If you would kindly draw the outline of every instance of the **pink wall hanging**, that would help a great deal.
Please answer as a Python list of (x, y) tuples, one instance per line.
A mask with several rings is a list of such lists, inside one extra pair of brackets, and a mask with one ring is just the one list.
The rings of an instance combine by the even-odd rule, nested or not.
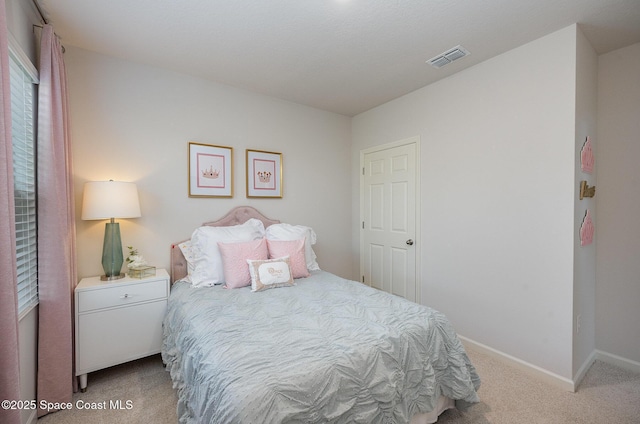
[(593, 241), (594, 232), (595, 230), (593, 221), (590, 214), (590, 210), (587, 210), (580, 229), (580, 234), (581, 246), (585, 246), (591, 244)]
[(585, 141), (581, 150), (581, 167), (582, 171), (591, 174), (593, 170), (595, 160), (592, 145), (590, 138), (587, 136)]

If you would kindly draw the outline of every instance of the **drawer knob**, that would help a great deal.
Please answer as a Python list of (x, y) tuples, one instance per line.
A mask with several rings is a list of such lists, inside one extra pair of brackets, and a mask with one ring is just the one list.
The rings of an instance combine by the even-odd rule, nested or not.
[(122, 297), (121, 295), (121, 298), (125, 299), (130, 297), (129, 294), (125, 293)]

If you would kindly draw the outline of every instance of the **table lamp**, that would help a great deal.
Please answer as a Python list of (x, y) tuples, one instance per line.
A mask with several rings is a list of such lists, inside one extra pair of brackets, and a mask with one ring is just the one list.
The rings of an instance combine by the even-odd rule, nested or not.
[(136, 218), (141, 216), (136, 183), (111, 181), (102, 181), (86, 182), (84, 186), (82, 213), (82, 220), (96, 220), (107, 219), (111, 221), (106, 223), (102, 256), (102, 264), (105, 274), (100, 278), (104, 281), (121, 279), (125, 276), (121, 271), (124, 260), (120, 232), (119, 223), (115, 222), (115, 218)]

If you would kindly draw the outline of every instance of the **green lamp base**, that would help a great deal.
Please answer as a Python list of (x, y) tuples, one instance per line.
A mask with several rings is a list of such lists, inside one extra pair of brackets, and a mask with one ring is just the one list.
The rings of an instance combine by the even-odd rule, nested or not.
[(119, 224), (113, 221), (106, 223), (102, 257), (102, 264), (105, 274), (101, 278), (102, 281), (115, 280), (123, 278), (125, 274), (121, 273), (122, 266), (124, 261), (122, 247)]

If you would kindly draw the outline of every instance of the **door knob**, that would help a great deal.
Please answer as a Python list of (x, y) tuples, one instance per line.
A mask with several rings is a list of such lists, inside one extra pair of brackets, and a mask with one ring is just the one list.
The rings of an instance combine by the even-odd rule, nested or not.
[(414, 241), (411, 239), (410, 239), (406, 241), (406, 244), (410, 246), (414, 244)]

